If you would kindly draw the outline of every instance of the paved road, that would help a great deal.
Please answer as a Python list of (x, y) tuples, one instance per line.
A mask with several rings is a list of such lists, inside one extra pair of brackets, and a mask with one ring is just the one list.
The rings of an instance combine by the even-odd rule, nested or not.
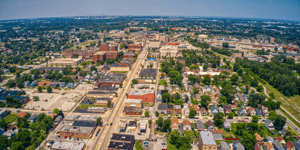
[[(106, 149), (109, 143), (110, 138), (114, 130), (113, 129), (120, 124), (117, 123), (119, 118), (119, 116), (123, 108), (123, 102), (127, 93), (128, 93), (131, 87), (131, 81), (138, 72), (137, 73), (139, 67), (141, 67), (141, 63), (143, 62), (147, 55), (146, 46), (145, 46), (143, 51), (142, 51), (135, 64), (134, 70), (126, 77), (128, 77), (128, 81), (125, 86), (124, 91), (128, 91), (123, 93), (119, 96), (120, 98), (120, 99), (118, 103), (115, 107), (111, 115), (111, 117), (109, 117), (108, 124), (113, 123), (113, 125), (111, 126), (106, 126), (104, 130), (103, 128), (103, 134), (105, 135), (100, 135), (98, 140), (97, 141), (98, 145), (99, 144), (95, 149), (103, 150)], [(94, 148), (94, 144), (90, 147)]]

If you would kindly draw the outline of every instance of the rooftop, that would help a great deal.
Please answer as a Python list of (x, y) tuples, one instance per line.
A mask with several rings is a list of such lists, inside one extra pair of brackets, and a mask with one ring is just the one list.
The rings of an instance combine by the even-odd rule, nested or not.
[(52, 145), (51, 149), (69, 149), (76, 150), (80, 150), (84, 149), (84, 148), (86, 144), (84, 143), (73, 142), (61, 141), (57, 141)]
[(203, 144), (206, 145), (217, 145), (212, 134), (212, 132), (208, 131), (202, 131), (201, 130), (200, 135), (202, 139)]
[(129, 93), (129, 95), (141, 95), (150, 94), (154, 93), (154, 90), (147, 89), (145, 90), (139, 90), (131, 89)]

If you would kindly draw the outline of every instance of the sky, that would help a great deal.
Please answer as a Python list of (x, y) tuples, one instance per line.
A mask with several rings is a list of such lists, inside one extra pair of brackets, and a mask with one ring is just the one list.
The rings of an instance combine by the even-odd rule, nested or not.
[(189, 16), (212, 17), (247, 18), (273, 19), (280, 20), (287, 20), (300, 21), (300, 0), (0, 0), (0, 20), (20, 19), (29, 18), (59, 17), (78, 16), (85, 16), (114, 15), (118, 15), (122, 16), (126, 15), (141, 16)]

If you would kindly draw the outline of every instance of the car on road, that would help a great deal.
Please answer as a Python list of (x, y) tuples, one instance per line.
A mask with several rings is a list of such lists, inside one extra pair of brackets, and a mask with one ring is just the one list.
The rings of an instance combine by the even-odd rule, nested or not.
[(143, 135), (140, 133), (138, 133), (138, 135)]
[(113, 123), (110, 123), (110, 125), (111, 127)]

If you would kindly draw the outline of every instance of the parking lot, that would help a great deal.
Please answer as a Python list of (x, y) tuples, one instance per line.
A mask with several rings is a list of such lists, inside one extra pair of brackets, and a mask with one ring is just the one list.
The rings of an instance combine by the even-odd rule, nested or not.
[(93, 89), (93, 85), (92, 84), (88, 84), (84, 83), (86, 84), (80, 84), (73, 90), (87, 91), (92, 90)]

